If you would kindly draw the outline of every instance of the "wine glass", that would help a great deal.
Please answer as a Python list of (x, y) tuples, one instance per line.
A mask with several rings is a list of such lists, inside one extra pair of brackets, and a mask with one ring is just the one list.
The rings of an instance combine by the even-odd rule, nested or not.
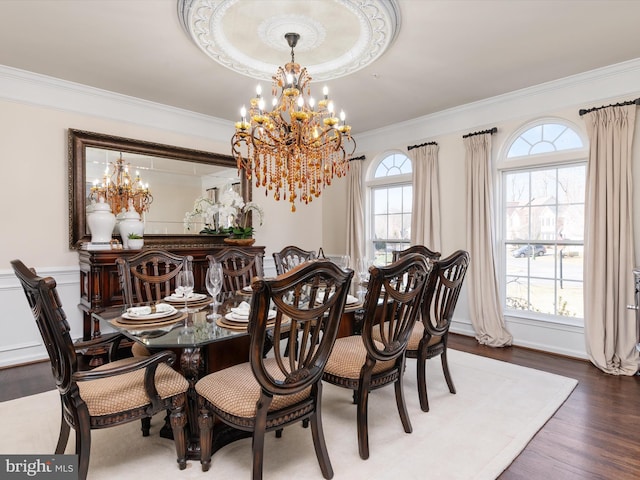
[(338, 259), (338, 264), (342, 269), (346, 269), (349, 268), (350, 264), (350, 256), (348, 255), (340, 255)]
[(176, 289), (180, 289), (180, 290), (184, 296), (185, 302), (185, 307), (180, 311), (186, 312), (190, 311), (187, 305), (189, 296), (193, 291), (195, 284), (193, 273), (191, 270), (185, 270), (178, 273), (176, 280)]
[(357, 293), (359, 298), (363, 298), (366, 291), (366, 286), (368, 282), (369, 278), (369, 267), (371, 263), (369, 259), (365, 258), (361, 258), (357, 260), (356, 270), (357, 268), (358, 282), (359, 288)]
[(220, 263), (214, 262), (210, 264), (210, 265), (206, 273), (205, 283), (207, 291), (208, 291), (212, 298), (212, 302), (210, 305), (212, 308), (212, 314), (207, 317), (208, 318), (214, 319), (219, 317), (216, 310), (219, 304), (217, 298), (222, 288), (223, 276), (222, 267)]

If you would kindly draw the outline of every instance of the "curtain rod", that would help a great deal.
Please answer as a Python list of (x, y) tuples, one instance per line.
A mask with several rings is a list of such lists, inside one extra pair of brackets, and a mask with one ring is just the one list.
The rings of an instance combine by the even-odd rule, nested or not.
[(599, 110), (605, 108), (619, 106), (624, 106), (633, 104), (638, 105), (640, 105), (640, 98), (636, 98), (635, 100), (632, 100), (614, 104), (606, 105), (598, 107), (594, 107), (589, 109), (580, 109), (579, 111), (579, 115), (582, 116), (588, 113)]
[(360, 160), (364, 160), (366, 159), (365, 155), (362, 155), (358, 157), (353, 157), (349, 159), (349, 161)]
[(462, 138), (465, 138), (478, 135), (485, 134), (494, 134), (498, 131), (497, 127), (493, 127), (493, 128), (486, 130), (475, 132), (463, 135)]
[(429, 142), (417, 145), (408, 146), (407, 149), (409, 151), (413, 149), (425, 146), (434, 145), (438, 145), (437, 142), (433, 141), (431, 142)]

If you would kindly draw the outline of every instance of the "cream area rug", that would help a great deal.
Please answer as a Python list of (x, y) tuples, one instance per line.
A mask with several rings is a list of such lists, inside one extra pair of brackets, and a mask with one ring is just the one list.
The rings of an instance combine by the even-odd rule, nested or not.
[[(356, 431), (356, 410), (349, 390), (325, 384), (323, 391), (323, 421), (326, 440), (336, 480), (407, 479), (495, 479), (518, 455), (536, 433), (563, 403), (577, 384), (577, 380), (449, 349), (449, 363), (457, 394), (453, 395), (448, 392), (438, 358), (430, 360), (427, 367), (430, 413), (420, 411), (417, 395), (415, 360), (408, 359), (405, 377), (405, 395), (414, 433), (405, 434), (396, 408), (393, 386), (373, 391), (369, 399), (369, 426), (370, 458), (364, 462), (358, 455)], [(92, 432), (92, 443), (89, 480), (126, 479), (249, 479), (251, 475), (251, 439), (243, 439), (226, 446), (214, 454), (210, 472), (202, 472), (198, 461), (189, 461), (187, 469), (180, 471), (177, 467), (173, 442), (157, 436), (165, 415), (159, 414), (152, 421), (151, 437), (141, 437), (139, 422)], [(1, 424), (0, 453), (45, 454), (54, 452), (61, 418), (58, 392), (52, 391), (20, 399), (0, 403)], [(285, 429), (282, 438), (277, 439), (273, 433), (267, 435), (265, 446), (264, 477), (268, 479), (322, 479), (312, 444), (311, 431), (296, 424)], [(74, 453), (74, 435), (72, 431), (66, 453)]]

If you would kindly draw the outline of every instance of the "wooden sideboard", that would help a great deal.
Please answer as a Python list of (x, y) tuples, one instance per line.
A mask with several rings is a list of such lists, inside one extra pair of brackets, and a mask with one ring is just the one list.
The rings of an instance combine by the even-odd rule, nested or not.
[[(111, 250), (99, 251), (79, 250), (80, 278), (81, 297), (79, 307), (83, 313), (83, 341), (100, 336), (99, 321), (92, 321), (91, 314), (109, 306), (123, 304), (123, 298), (115, 262), (118, 257), (129, 257), (141, 252), (141, 250)], [(165, 247), (158, 245), (153, 245), (148, 248), (161, 248), (174, 254), (193, 257), (193, 268), (195, 280), (196, 291), (206, 292), (204, 279), (208, 265), (206, 256), (219, 249), (228, 248), (226, 244), (212, 244), (214, 245)], [(265, 248), (260, 246), (241, 247), (246, 250), (264, 257)]]

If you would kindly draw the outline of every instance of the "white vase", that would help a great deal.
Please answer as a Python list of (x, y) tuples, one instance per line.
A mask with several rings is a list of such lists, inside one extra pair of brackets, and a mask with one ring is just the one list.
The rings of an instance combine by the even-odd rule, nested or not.
[(140, 218), (140, 216), (132, 205), (130, 205), (129, 210), (122, 214), (119, 224), (119, 233), (122, 239), (123, 247), (126, 248), (136, 248), (129, 245), (132, 240), (127, 237), (131, 234), (142, 236), (144, 231), (144, 225)]
[(104, 198), (100, 198), (100, 201), (93, 206), (93, 210), (87, 216), (87, 221), (91, 234), (91, 243), (109, 243), (112, 238), (112, 234), (116, 221), (115, 215), (111, 211), (109, 204), (104, 202)]

